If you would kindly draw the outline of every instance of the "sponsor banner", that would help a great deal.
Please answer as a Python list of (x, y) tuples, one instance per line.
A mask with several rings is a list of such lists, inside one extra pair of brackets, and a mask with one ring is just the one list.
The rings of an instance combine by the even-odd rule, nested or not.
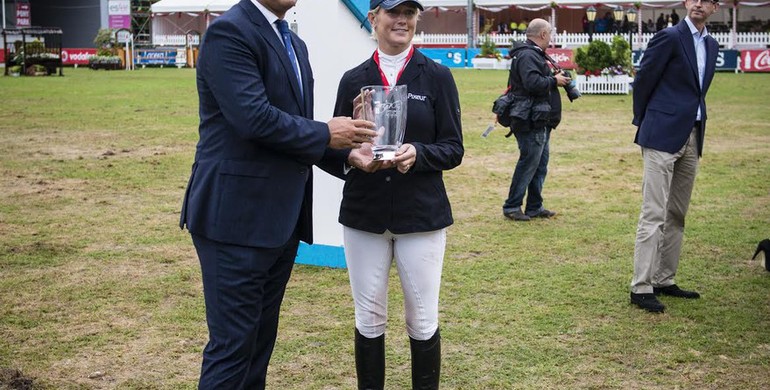
[(5, 65), (5, 55), (4, 57), (5, 50), (0, 50), (0, 64)]
[[(436, 62), (444, 65), (448, 67), (471, 67), (470, 59), (474, 58), (481, 50), (477, 48), (473, 49), (455, 48), (427, 48), (423, 47), (419, 49), (422, 53)], [(574, 54), (571, 49), (554, 49), (548, 48), (547, 52), (557, 63), (561, 67), (565, 69), (575, 69)], [(504, 48), (501, 53), (507, 54), (508, 50)]]
[(141, 65), (174, 65), (176, 62), (177, 49), (172, 49), (170, 50), (138, 50), (136, 56), (135, 63)]
[(31, 8), (29, 3), (16, 3), (16, 27), (20, 28), (25, 27), (31, 27)]
[[(716, 66), (716, 71), (733, 71), (738, 68), (738, 60), (739, 52), (736, 50), (720, 50), (717, 57)], [(638, 70), (643, 56), (643, 51), (639, 50), (634, 50), (632, 56), (632, 61), (634, 68)]]
[(64, 48), (61, 53), (61, 57), (63, 65), (88, 65), (89, 58), (96, 55), (96, 49), (90, 48)]
[(453, 48), (419, 48), (418, 50), (427, 57), (440, 64), (450, 67), (466, 67), (466, 48), (451, 49)]
[(546, 52), (561, 68), (566, 69), (575, 69), (578, 67), (574, 62), (574, 53), (572, 49), (563, 49), (547, 48)]
[(131, 19), (130, 0), (109, 0), (108, 5), (108, 22), (111, 29), (131, 28)]
[(109, 15), (108, 23), (111, 29), (120, 29), (124, 28), (131, 29), (131, 19), (130, 15)]
[(743, 50), (741, 53), (741, 70), (745, 72), (770, 72), (770, 48), (765, 50)]

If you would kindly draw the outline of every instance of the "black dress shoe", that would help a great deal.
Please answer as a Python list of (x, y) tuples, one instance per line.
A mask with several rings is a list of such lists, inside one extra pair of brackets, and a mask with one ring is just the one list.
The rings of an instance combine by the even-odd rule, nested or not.
[(631, 302), (641, 308), (651, 312), (661, 313), (665, 311), (665, 306), (656, 298), (655, 294), (648, 293), (646, 294), (640, 294), (630, 293)]
[(664, 295), (682, 298), (689, 299), (696, 299), (700, 298), (699, 292), (683, 290), (679, 288), (676, 284), (668, 286), (664, 287), (654, 287), (653, 290), (655, 295)]
[(763, 252), (764, 258), (764, 265), (767, 271), (770, 271), (770, 239), (763, 239), (758, 245), (752, 260), (756, 259), (760, 252)]
[(546, 209), (541, 209), (541, 210), (533, 214), (529, 213), (525, 214), (531, 218), (550, 218), (555, 216), (556, 214), (557, 213)]

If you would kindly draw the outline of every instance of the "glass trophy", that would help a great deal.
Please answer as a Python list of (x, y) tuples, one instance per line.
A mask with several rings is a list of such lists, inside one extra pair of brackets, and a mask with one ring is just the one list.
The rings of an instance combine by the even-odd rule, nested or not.
[(388, 86), (372, 85), (361, 88), (361, 96), (363, 100), (363, 119), (374, 122), (377, 134), (372, 143), (373, 160), (391, 160), (395, 157), (395, 153), (402, 144), (405, 132), (407, 113), (407, 85)]

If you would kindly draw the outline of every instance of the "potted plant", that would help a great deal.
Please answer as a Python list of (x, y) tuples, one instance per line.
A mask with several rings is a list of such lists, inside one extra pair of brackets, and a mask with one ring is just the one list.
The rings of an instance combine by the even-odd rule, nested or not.
[(110, 29), (99, 29), (93, 43), (98, 47), (96, 56), (90, 57), (89, 60), (89, 67), (95, 70), (100, 69), (113, 70), (122, 68), (120, 56), (115, 55), (116, 51), (114, 48), (114, 35)]
[(9, 75), (13, 77), (17, 77), (21, 75), (21, 71), (22, 67), (21, 65), (14, 65), (10, 67), (9, 68)]
[(97, 55), (89, 58), (89, 67), (94, 70), (101, 69), (110, 70), (114, 70), (121, 69), (121, 62), (120, 57), (112, 55)]
[(43, 65), (39, 64), (35, 64), (33, 65), (28, 67), (27, 70), (27, 74), (33, 76), (47, 76), (48, 74), (47, 68)]
[(490, 37), (489, 30), (490, 32), (494, 19), (487, 21), (483, 30), (483, 39), (480, 48), (480, 52), (471, 61), (474, 68), (481, 69), (507, 69), (510, 65), (510, 61), (502, 56), (495, 43)]
[(611, 46), (599, 40), (592, 41), (589, 45), (575, 50), (575, 61), (578, 75), (576, 81), (578, 89), (583, 93), (628, 93), (630, 81), (632, 80), (633, 68), (631, 61), (631, 51), (628, 42), (620, 36), (614, 36)]

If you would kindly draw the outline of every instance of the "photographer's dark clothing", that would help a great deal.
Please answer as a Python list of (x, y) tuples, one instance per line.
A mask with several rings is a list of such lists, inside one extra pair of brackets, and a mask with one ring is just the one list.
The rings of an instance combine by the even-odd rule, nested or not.
[(549, 157), (549, 143), (551, 130), (560, 124), (561, 117), (561, 98), (556, 80), (546, 58), (546, 53), (532, 41), (528, 40), (524, 42), (515, 42), (510, 53), (512, 59), (509, 77), (509, 85), (519, 107), (513, 110), (519, 112), (512, 117), (511, 130), (516, 137), (520, 154), (512, 179), (508, 197), (503, 206), (503, 213), (508, 214), (521, 209), (525, 194), (527, 194), (527, 202), (524, 213), (530, 216), (539, 215), (544, 209), (541, 191), (546, 177)]
[(531, 111), (527, 121), (520, 118), (513, 118), (511, 128), (515, 131), (527, 131), (531, 129), (538, 129), (544, 127), (556, 128), (561, 121), (561, 100), (556, 79), (553, 75), (546, 58), (546, 53), (531, 41), (527, 40), (523, 42), (514, 42), (510, 55), (512, 59), (508, 82), (512, 93), (519, 100), (531, 99)]
[(551, 130), (546, 127), (539, 130), (514, 133), (519, 147), (520, 156), (516, 166), (509, 190), (508, 199), (503, 207), (504, 213), (520, 209), (525, 195), (527, 194), (525, 214), (531, 216), (538, 215), (543, 209), (542, 190), (546, 175), (549, 158), (549, 142)]

